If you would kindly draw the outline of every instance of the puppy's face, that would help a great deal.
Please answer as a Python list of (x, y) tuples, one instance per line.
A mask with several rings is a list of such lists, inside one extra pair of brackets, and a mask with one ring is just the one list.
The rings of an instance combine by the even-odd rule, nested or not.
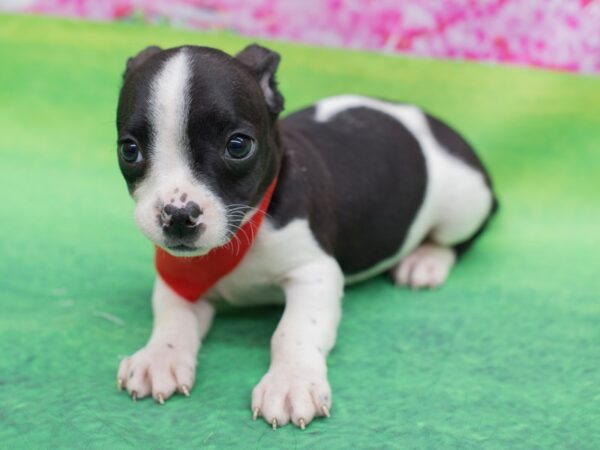
[(150, 47), (128, 61), (120, 96), (117, 116), (119, 165), (135, 204), (135, 219), (140, 229), (152, 242), (177, 256), (191, 256), (205, 254), (211, 249), (228, 243), (241, 223), (252, 214), (275, 175), (281, 157), (275, 123), (277, 115), (283, 107), (283, 99), (277, 90), (274, 75), (279, 59), (277, 54), (253, 44), (234, 58), (217, 50), (200, 47), (184, 47), (167, 50)]

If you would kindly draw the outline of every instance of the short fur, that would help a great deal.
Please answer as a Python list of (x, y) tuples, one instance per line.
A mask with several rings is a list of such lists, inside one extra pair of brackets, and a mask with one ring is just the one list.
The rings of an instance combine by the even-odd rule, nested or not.
[[(118, 107), (119, 165), (136, 205), (135, 218), (141, 230), (155, 244), (178, 256), (202, 255), (219, 246), (235, 244), (237, 228), (252, 215), (275, 176), (279, 179), (263, 225), (256, 233), (254, 244), (234, 271), (221, 279), (205, 297), (192, 304), (180, 297), (158, 276), (153, 293), (154, 329), (147, 345), (120, 363), (118, 381), (136, 399), (150, 394), (161, 404), (177, 391), (188, 396), (193, 384), (198, 350), (215, 314), (211, 302), (223, 299), (239, 305), (285, 300), (285, 311), (271, 342), (272, 358), (269, 370), (253, 391), (251, 407), (255, 418), (260, 415), (275, 428), (291, 421), (302, 429), (316, 416), (329, 416), (333, 399), (327, 377), (326, 358), (335, 342), (344, 284), (359, 281), (391, 269), (396, 284), (415, 288), (434, 287), (443, 284), (459, 252), (464, 251), (482, 231), (497, 205), (488, 173), (466, 141), (448, 126), (416, 107), (355, 95), (332, 97), (278, 120), (285, 103), (278, 89), (275, 74), (281, 57), (265, 48), (252, 44), (234, 58), (216, 49), (189, 46), (166, 50), (151, 46), (128, 60)], [(235, 159), (226, 149), (230, 139), (243, 134), (253, 145), (249, 155)], [(135, 162), (128, 162), (123, 149), (139, 149)]]

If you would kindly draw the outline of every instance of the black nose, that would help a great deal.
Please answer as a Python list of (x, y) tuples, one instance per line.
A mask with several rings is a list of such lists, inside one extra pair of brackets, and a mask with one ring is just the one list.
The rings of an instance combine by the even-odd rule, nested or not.
[(203, 213), (200, 207), (195, 202), (188, 202), (185, 207), (179, 208), (169, 204), (164, 207), (160, 215), (159, 219), (165, 235), (174, 238), (183, 239), (195, 237), (203, 231), (205, 227), (198, 219)]

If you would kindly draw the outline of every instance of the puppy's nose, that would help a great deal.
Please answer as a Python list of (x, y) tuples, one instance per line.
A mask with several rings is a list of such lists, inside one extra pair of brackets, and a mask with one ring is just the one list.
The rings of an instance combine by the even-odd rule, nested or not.
[(198, 221), (203, 212), (201, 208), (194, 202), (189, 201), (184, 207), (178, 208), (171, 204), (167, 204), (163, 209), (160, 216), (160, 220), (164, 233), (170, 237), (183, 239), (191, 237), (196, 235), (204, 230), (204, 225)]

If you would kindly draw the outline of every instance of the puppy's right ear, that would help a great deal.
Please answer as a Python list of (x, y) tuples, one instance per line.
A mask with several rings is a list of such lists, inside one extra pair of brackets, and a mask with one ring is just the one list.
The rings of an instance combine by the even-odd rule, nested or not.
[(125, 71), (123, 75), (123, 79), (126, 79), (128, 75), (138, 68), (140, 66), (147, 60), (154, 55), (162, 51), (161, 47), (155, 46), (149, 46), (137, 54), (136, 56), (128, 58)]

